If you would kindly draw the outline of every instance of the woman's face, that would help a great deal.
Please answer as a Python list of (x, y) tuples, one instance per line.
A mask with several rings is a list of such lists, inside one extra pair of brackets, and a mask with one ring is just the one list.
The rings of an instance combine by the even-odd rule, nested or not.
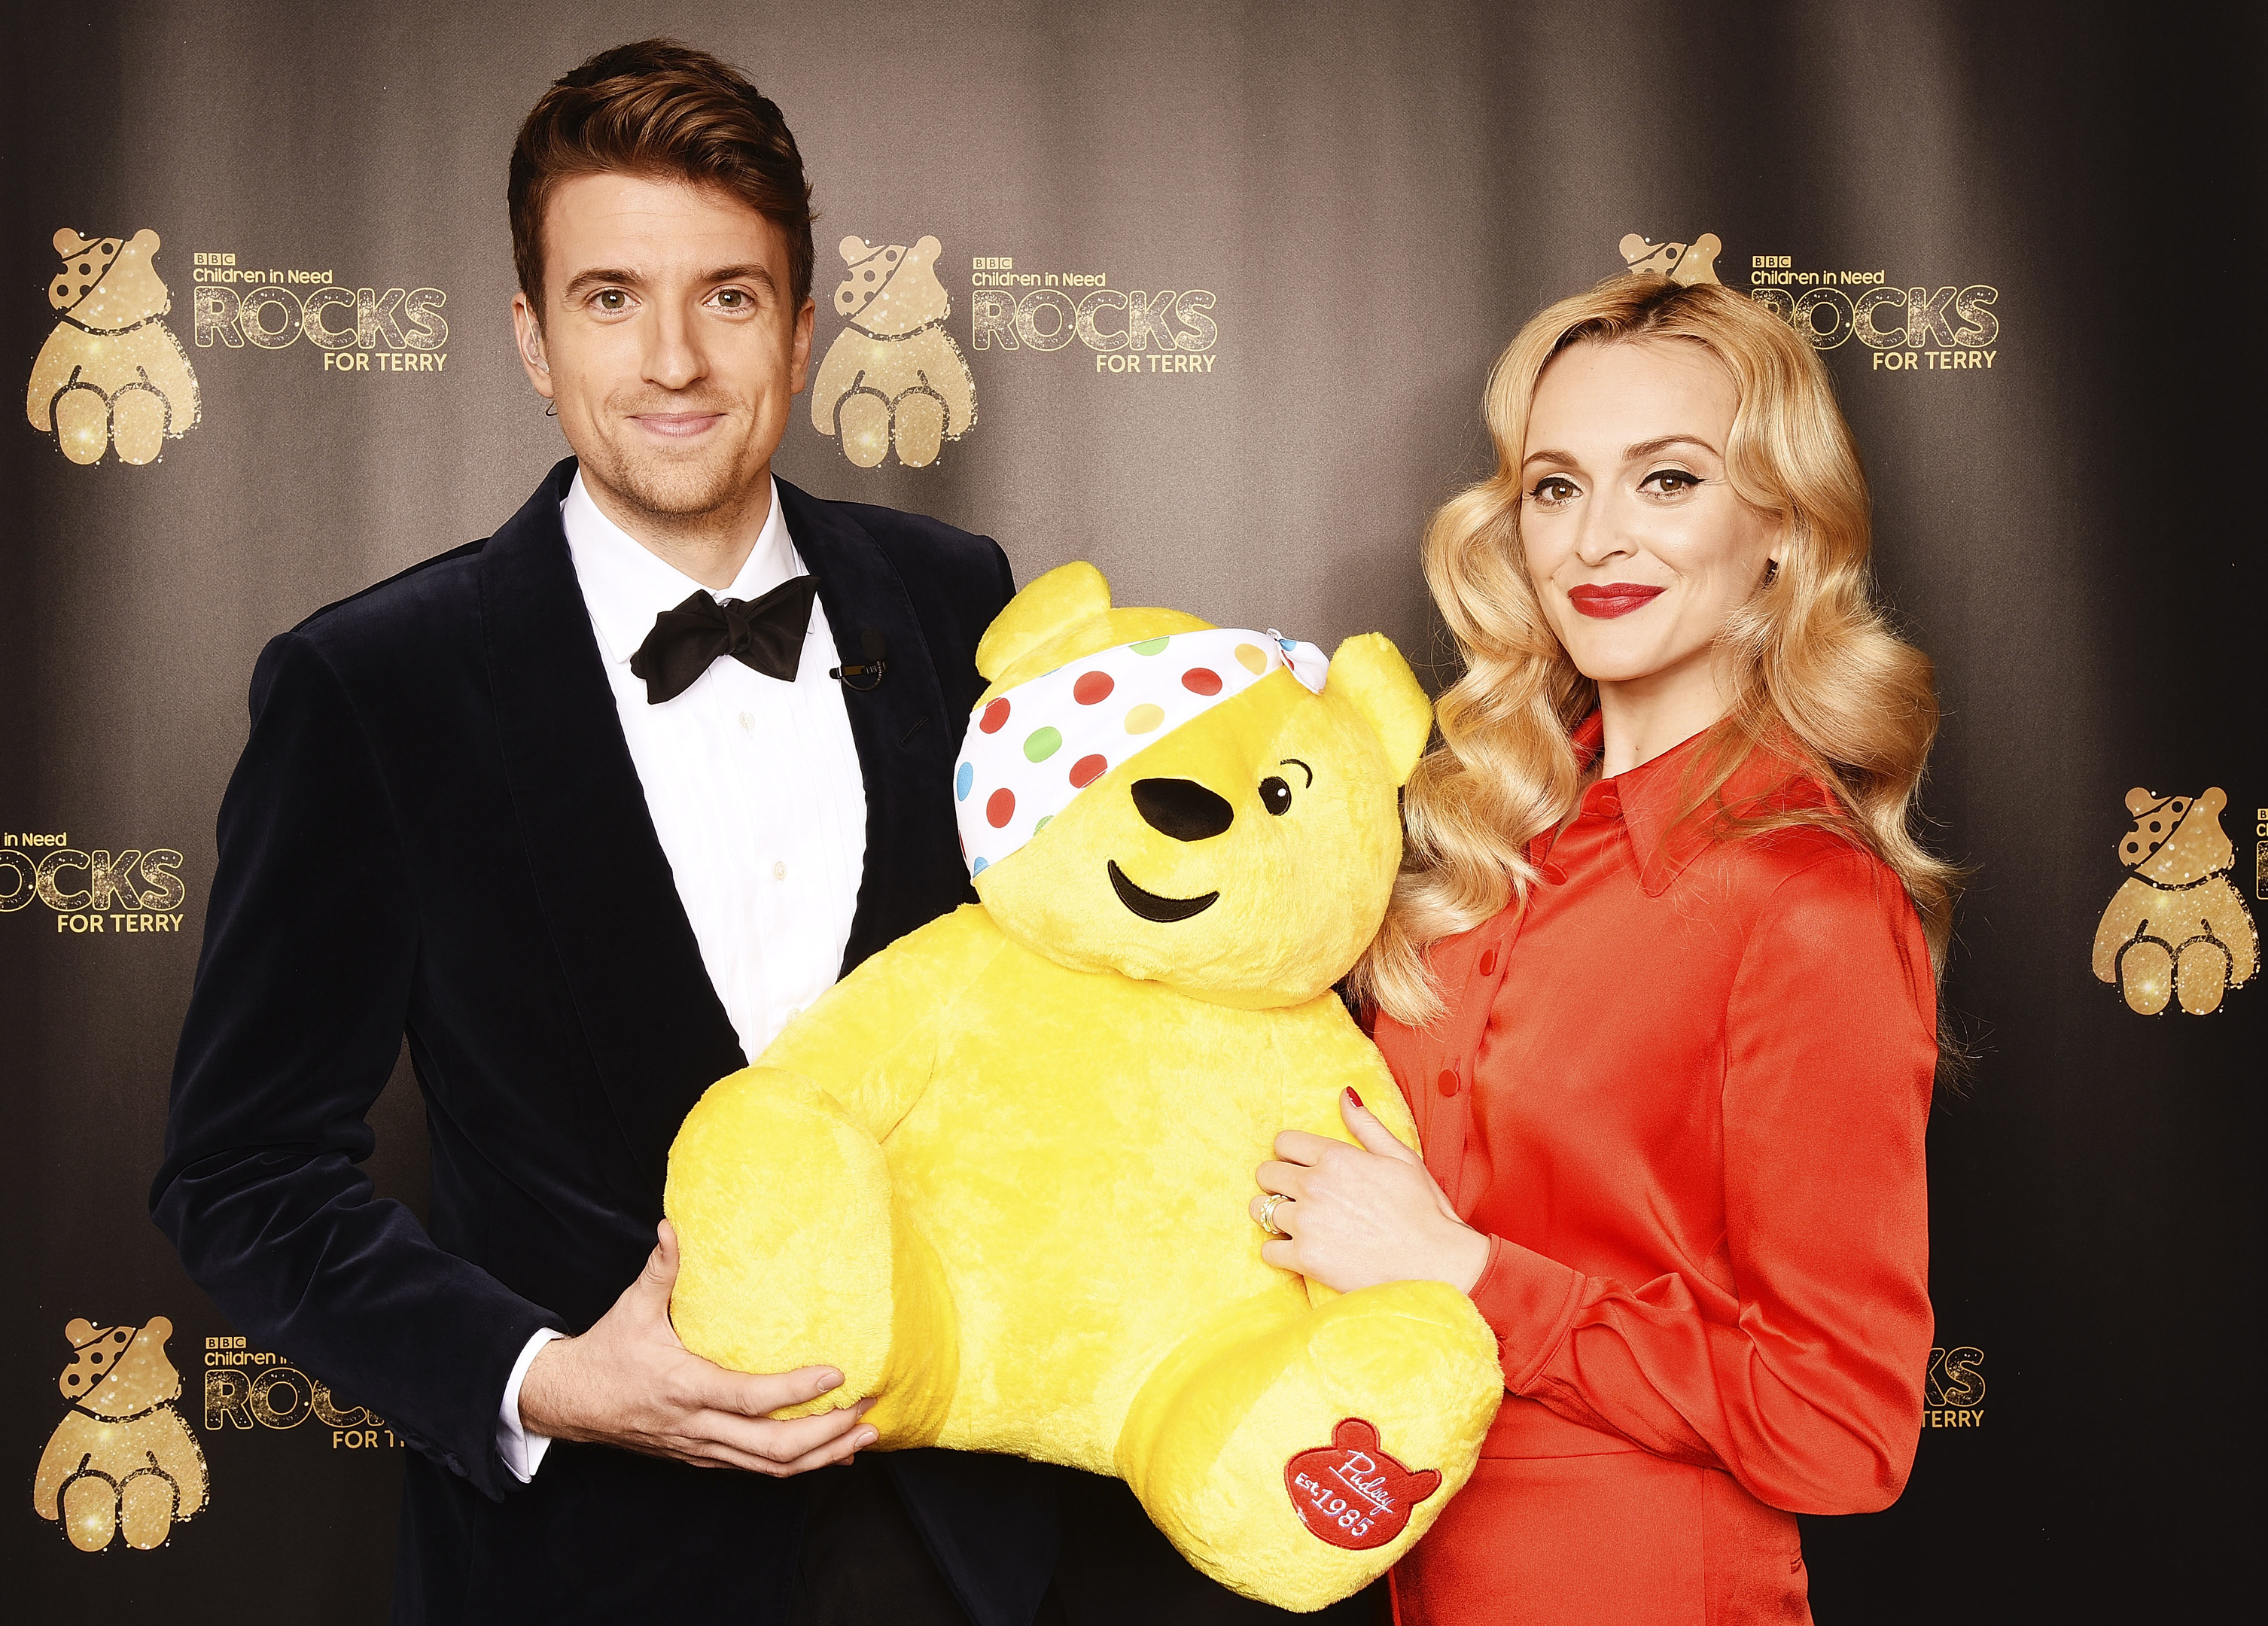
[(1697, 343), (1683, 339), (1575, 344), (1550, 362), (1538, 381), (1527, 427), (1520, 525), (1527, 568), (1550, 623), (1580, 672), (1604, 684), (1632, 684), (1646, 689), (1712, 684), (1712, 646), (1732, 614), (1757, 588), (1781, 541), (1778, 523), (1741, 500), (1726, 478), (1725, 453), (1738, 401), (1729, 373)]

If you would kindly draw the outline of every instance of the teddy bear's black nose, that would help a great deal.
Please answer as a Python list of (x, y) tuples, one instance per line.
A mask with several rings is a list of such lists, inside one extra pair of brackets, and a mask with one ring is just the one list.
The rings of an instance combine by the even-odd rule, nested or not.
[(1231, 828), (1234, 810), (1227, 801), (1195, 781), (1182, 778), (1146, 778), (1134, 782), (1130, 791), (1138, 810), (1152, 828), (1175, 840), (1193, 842), (1218, 835)]

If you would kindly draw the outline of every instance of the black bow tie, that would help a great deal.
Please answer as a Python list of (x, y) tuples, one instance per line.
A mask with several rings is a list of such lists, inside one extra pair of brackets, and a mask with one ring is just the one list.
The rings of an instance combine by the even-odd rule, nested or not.
[(792, 578), (754, 600), (728, 600), (720, 603), (706, 592), (697, 592), (675, 607), (659, 614), (653, 629), (631, 658), (630, 670), (646, 684), (650, 705), (670, 701), (691, 687), (718, 657), (728, 655), (760, 673), (791, 683), (796, 677), (817, 584), (808, 575)]

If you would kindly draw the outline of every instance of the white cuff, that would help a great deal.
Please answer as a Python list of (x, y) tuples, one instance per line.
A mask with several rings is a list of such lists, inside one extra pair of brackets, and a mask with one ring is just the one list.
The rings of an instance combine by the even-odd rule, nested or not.
[(551, 1442), (549, 1438), (525, 1430), (519, 1413), (519, 1397), (525, 1377), (537, 1352), (549, 1342), (567, 1336), (559, 1331), (545, 1328), (533, 1335), (521, 1351), (512, 1370), (502, 1399), (496, 1433), (497, 1451), (509, 1471), (522, 1483), (530, 1483)]

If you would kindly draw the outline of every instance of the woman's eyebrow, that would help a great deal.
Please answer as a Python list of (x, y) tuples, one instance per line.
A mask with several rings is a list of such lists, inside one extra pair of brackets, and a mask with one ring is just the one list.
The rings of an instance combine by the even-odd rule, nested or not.
[(1714, 456), (1721, 456), (1714, 446), (1698, 436), (1683, 433), (1675, 433), (1632, 445), (1626, 449), (1624, 456), (1626, 461), (1636, 461), (1659, 453), (1672, 446), (1683, 444), (1697, 446)]

